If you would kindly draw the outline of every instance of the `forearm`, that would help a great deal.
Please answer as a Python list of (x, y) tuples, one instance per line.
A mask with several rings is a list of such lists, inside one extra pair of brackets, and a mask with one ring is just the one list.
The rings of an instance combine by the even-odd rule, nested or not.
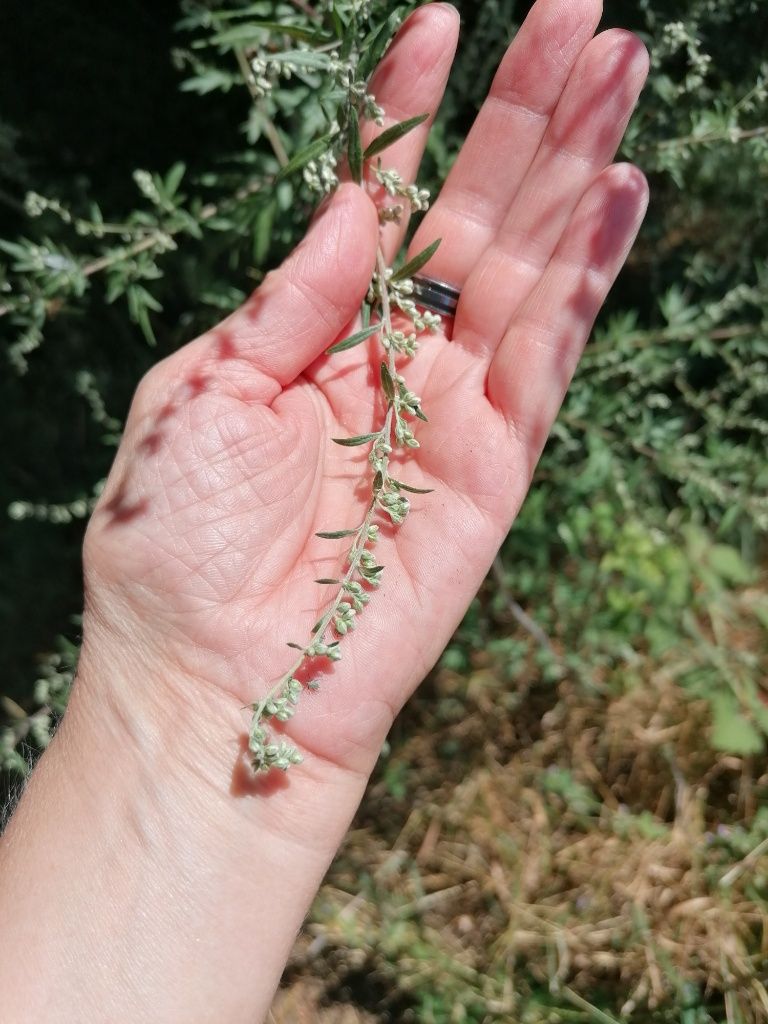
[(84, 663), (65, 721), (40, 763), (0, 845), (0, 983), (5, 1024), (35, 1019), (50, 1022), (178, 1021), (252, 1024), (265, 1015), (296, 933), (359, 800), (365, 780), (324, 765), (322, 788), (305, 769), (269, 796), (258, 796), (238, 754), (242, 725), (237, 707), (190, 684), (188, 703), (167, 701), (167, 688), (140, 686), (134, 703), (129, 685), (95, 678), (104, 669)]

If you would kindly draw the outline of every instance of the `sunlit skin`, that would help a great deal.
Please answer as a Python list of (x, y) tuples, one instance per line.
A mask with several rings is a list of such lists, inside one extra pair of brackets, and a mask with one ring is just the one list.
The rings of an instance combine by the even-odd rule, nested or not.
[[(329, 439), (378, 430), (384, 415), (375, 342), (330, 357), (324, 350), (355, 329), (380, 240), (375, 189), (346, 184), (324, 205), (301, 245), (238, 312), (154, 368), (139, 386), (118, 456), (85, 538), (85, 647), (72, 707), (15, 820), (26, 835), (24, 878), (34, 871), (38, 807), (48, 807), (48, 861), (71, 863), (81, 829), (94, 829), (110, 812), (97, 787), (62, 821), (71, 790), (58, 778), (80, 756), (82, 780), (94, 769), (114, 786), (109, 804), (142, 817), (141, 793), (163, 824), (131, 826), (160, 880), (124, 868), (131, 893), (173, 894), (173, 909), (140, 929), (129, 913), (109, 928), (110, 942), (131, 952), (117, 985), (106, 967), (88, 989), (110, 986), (111, 1000), (146, 987), (169, 1020), (250, 1021), (265, 1011), (296, 929), (351, 818), (394, 715), (437, 659), (486, 573), (526, 494), (534, 468), (592, 325), (641, 223), (648, 196), (640, 171), (611, 163), (647, 72), (647, 54), (637, 38), (616, 29), (593, 36), (602, 11), (597, 0), (539, 0), (503, 61), (485, 103), (442, 191), (416, 232), (411, 256), (439, 237), (444, 241), (424, 272), (463, 289), (455, 322), (422, 339), (418, 354), (400, 369), (430, 420), (415, 427), (421, 447), (393, 457), (392, 474), (432, 493), (412, 497), (412, 511), (402, 528), (383, 527), (376, 554), (386, 571), (355, 631), (342, 641), (343, 661), (319, 664), (320, 691), (306, 694), (285, 732), (306, 756), (288, 775), (253, 781), (246, 760), (247, 705), (260, 697), (295, 659), (285, 642), (304, 642), (333, 592), (313, 580), (342, 573), (347, 542), (317, 539), (316, 531), (357, 527), (365, 515), (372, 478), (365, 448), (339, 448)], [(460, 27), (452, 7), (432, 3), (409, 18), (370, 87), (390, 123), (439, 108)], [(105, 941), (84, 922), (108, 914), (111, 879), (95, 861), (72, 881), (68, 925), (84, 956)], [(414, 181), (429, 128), (428, 122), (386, 152), (384, 162)], [(405, 225), (386, 227), (382, 246), (390, 262), (401, 245)], [(79, 973), (71, 968), (49, 986), (76, 998)], [(0, 992), (16, 991), (20, 982), (0, 969)], [(20, 910), (0, 890), (0, 910), (12, 916)], [(131, 773), (133, 796), (118, 797), (125, 773)], [(171, 964), (163, 952), (172, 933), (177, 949)], [(16, 871), (12, 841), (6, 872)]]
[[(413, 251), (442, 236), (442, 248), (424, 272), (464, 288), (454, 331), (424, 336), (417, 356), (402, 371), (421, 398), (430, 423), (416, 425), (421, 447), (397, 457), (393, 474), (434, 493), (413, 499), (414, 510), (403, 529), (385, 531), (376, 551), (386, 579), (345, 644), (342, 664), (324, 667), (321, 693), (307, 701), (286, 731), (309, 753), (355, 769), (367, 769), (398, 708), (434, 662), (480, 583), (514, 517), (594, 316), (638, 226), (646, 196), (642, 177), (630, 167), (605, 167), (618, 145), (647, 68), (643, 47), (625, 32), (608, 32), (589, 42), (598, 6), (579, 3), (563, 18), (560, 5), (543, 5), (505, 59), (488, 101), (443, 192), (418, 232)], [(335, 197), (292, 258), (234, 316), (154, 369), (139, 389), (120, 454), (88, 533), (86, 560), (90, 609), (111, 633), (137, 635), (151, 664), (160, 657), (172, 672), (233, 697), (237, 707), (257, 698), (294, 661), (285, 641), (306, 641), (330, 593), (313, 579), (339, 575), (348, 542), (316, 539), (316, 531), (358, 526), (365, 514), (372, 474), (363, 450), (335, 447), (329, 439), (373, 431), (381, 426), (380, 351), (374, 343), (327, 358), (323, 350), (351, 330), (374, 264), (378, 233), (374, 205), (351, 184)], [(393, 121), (437, 108), (451, 61), (456, 25), (452, 11), (438, 7), (413, 17), (371, 88)], [(400, 143), (387, 157), (410, 179), (418, 167), (425, 131)], [(387, 256), (394, 256), (402, 232), (390, 231)]]

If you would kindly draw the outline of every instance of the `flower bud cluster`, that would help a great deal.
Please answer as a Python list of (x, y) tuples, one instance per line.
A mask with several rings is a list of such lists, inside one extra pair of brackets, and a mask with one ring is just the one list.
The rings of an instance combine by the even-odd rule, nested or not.
[(395, 421), (395, 436), (398, 443), (403, 446), (411, 448), (416, 448), (420, 447), (419, 443), (415, 436), (411, 427), (398, 415)]
[(55, 213), (58, 216), (66, 223), (71, 223), (73, 218), (70, 212), (56, 199), (46, 197), (34, 191), (30, 191), (25, 195), (24, 202), (24, 209), (28, 216), (33, 217), (37, 217), (48, 211)]
[(403, 418), (402, 413), (422, 419), (426, 419), (421, 409), (421, 401), (418, 395), (409, 390), (402, 376), (396, 375), (395, 380), (396, 390), (393, 402), (395, 415), (395, 436), (398, 443), (406, 447), (413, 448), (419, 447), (419, 442), (415, 437), (412, 429)]
[(306, 650), (307, 656), (314, 657), (326, 657), (333, 662), (339, 662), (342, 658), (342, 654), (336, 642), (330, 644), (326, 644), (321, 641), (315, 641)]
[(362, 113), (364, 118), (374, 122), (378, 127), (383, 127), (385, 112), (383, 108), (377, 104), (375, 98), (372, 94), (366, 93), (363, 98), (363, 106)]
[(265, 773), (274, 767), (286, 772), (290, 766), (301, 763), (303, 758), (296, 748), (285, 740), (274, 743), (262, 723), (269, 718), (273, 718), (280, 722), (286, 722), (292, 718), (302, 690), (302, 684), (289, 675), (278, 692), (261, 703), (252, 705), (254, 713), (249, 734), (249, 748), (253, 770), (258, 773)]
[(400, 291), (392, 295), (393, 304), (411, 320), (417, 332), (428, 330), (431, 334), (435, 332), (441, 327), (442, 320), (439, 315), (429, 310), (420, 310), (415, 301)]
[(702, 50), (702, 42), (698, 35), (682, 21), (674, 21), (666, 24), (662, 31), (658, 46), (653, 53), (656, 60), (663, 59), (685, 51), (689, 69), (683, 82), (678, 84), (674, 89), (679, 96), (700, 89), (711, 69), (712, 56)]
[(162, 200), (153, 177), (151, 173), (142, 169), (136, 169), (133, 174), (134, 181), (142, 195), (155, 205), (162, 205)]
[[(399, 172), (393, 169), (383, 169), (380, 164), (374, 171), (377, 179), (389, 196), (404, 199), (411, 212), (425, 212), (429, 207), (430, 195), (428, 190), (421, 188), (414, 184), (405, 185)], [(399, 221), (404, 211), (403, 203), (383, 208), (380, 212), (380, 218), (384, 221)]]
[(380, 585), (384, 566), (378, 565), (375, 557), (370, 551), (364, 550), (360, 554), (357, 563), (357, 569), (362, 579), (369, 585), (375, 588)]
[(425, 212), (429, 207), (430, 195), (428, 189), (420, 188), (415, 184), (405, 185), (399, 172), (393, 169), (385, 169), (380, 166), (374, 172), (378, 181), (389, 195), (394, 198), (401, 197), (406, 199), (414, 212)]
[(266, 701), (262, 709), (263, 718), (273, 717), (282, 722), (288, 721), (293, 716), (301, 694), (302, 686), (295, 678), (289, 677), (285, 682), (279, 694)]
[(408, 389), (405, 379), (399, 373), (395, 378), (395, 382), (398, 387), (397, 404), (398, 409), (414, 416), (423, 416), (421, 409), (421, 400), (418, 395)]
[(382, 435), (379, 435), (375, 441), (369, 456), (369, 460), (374, 469), (379, 472), (386, 473), (387, 461), (392, 452), (392, 446), (386, 441)]
[[(442, 325), (442, 318), (437, 314), (429, 310), (421, 310), (411, 296), (414, 292), (414, 282), (409, 278), (393, 279), (394, 270), (388, 268), (384, 285), (387, 290), (390, 303), (395, 306), (411, 320), (416, 332), (428, 331), (434, 334)], [(413, 355), (417, 348), (415, 335), (398, 331), (384, 332), (382, 334), (382, 342), (385, 348), (391, 348), (408, 355)], [(380, 299), (382, 284), (377, 275), (373, 276), (366, 301), (373, 303)]]
[(414, 356), (418, 348), (418, 342), (416, 332), (411, 332), (407, 333), (399, 329), (389, 332), (384, 330), (381, 335), (381, 341), (384, 349), (388, 351), (392, 348), (397, 352), (410, 357)]
[(363, 611), (365, 605), (369, 603), (370, 598), (359, 582), (354, 581), (344, 582), (343, 589), (348, 595), (355, 612), (360, 613)]
[(303, 170), (303, 177), (309, 188), (320, 194), (326, 195), (333, 191), (339, 184), (339, 179), (336, 171), (337, 159), (333, 151), (329, 150), (320, 155), (319, 159), (310, 161)]
[(380, 494), (377, 500), (379, 505), (389, 516), (395, 525), (401, 525), (410, 510), (410, 502), (406, 497), (396, 492), (390, 491)]
[(338, 635), (344, 635), (355, 628), (356, 624), (355, 618), (357, 614), (356, 610), (348, 601), (342, 601), (338, 606), (333, 619), (333, 625), (335, 630)]
[(266, 773), (275, 768), (286, 771), (293, 765), (302, 763), (303, 757), (295, 747), (285, 740), (281, 740), (277, 743), (269, 741), (269, 736), (265, 729), (258, 724), (262, 719), (255, 717), (250, 731), (249, 742), (252, 769), (257, 773)]
[(263, 55), (256, 55), (249, 60), (252, 77), (250, 83), (252, 92), (258, 97), (264, 98), (270, 94), (274, 87), (278, 78), (282, 77), (287, 80), (302, 69), (299, 61), (292, 61), (287, 55), (280, 55), (279, 59)]
[(341, 88), (347, 91), (354, 107), (361, 106), (361, 112), (366, 119), (375, 121), (378, 125), (383, 125), (384, 111), (375, 101), (375, 97), (367, 92), (367, 82), (356, 77), (356, 66), (351, 60), (340, 60), (338, 53), (334, 51), (330, 55), (328, 67), (330, 73)]

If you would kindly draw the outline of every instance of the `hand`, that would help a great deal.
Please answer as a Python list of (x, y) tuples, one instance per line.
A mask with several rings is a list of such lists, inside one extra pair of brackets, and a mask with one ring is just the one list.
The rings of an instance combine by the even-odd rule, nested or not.
[[(329, 596), (315, 578), (339, 575), (346, 545), (314, 537), (316, 532), (358, 526), (371, 488), (365, 450), (338, 448), (329, 439), (377, 429), (378, 356), (366, 345), (329, 358), (324, 350), (351, 331), (374, 265), (379, 234), (375, 204), (360, 187), (345, 184), (316, 219), (305, 241), (239, 311), (155, 368), (140, 385), (112, 473), (88, 531), (85, 552), (87, 600), (82, 671), (67, 721), (74, 748), (76, 723), (111, 716), (110, 736), (131, 746), (146, 804), (155, 804), (174, 838), (163, 840), (185, 863), (178, 891), (192, 910), (173, 910), (185, 931), (190, 920), (208, 922), (184, 972), (176, 959), (146, 1003), (168, 1009), (162, 1020), (249, 1020), (266, 1006), (294, 933), (356, 807), (393, 717), (439, 655), (487, 571), (525, 495), (533, 470), (596, 314), (634, 239), (646, 206), (646, 183), (636, 168), (610, 165), (647, 71), (646, 51), (632, 35), (614, 30), (592, 38), (601, 11), (597, 0), (539, 0), (499, 69), (489, 96), (436, 203), (416, 233), (412, 255), (440, 236), (442, 244), (424, 273), (460, 286), (463, 294), (452, 330), (426, 337), (404, 372), (429, 418), (396, 476), (433, 493), (416, 499), (404, 527), (383, 532), (375, 553), (385, 568), (383, 584), (342, 646), (344, 659), (322, 674), (320, 693), (306, 696), (286, 731), (307, 757), (272, 800), (265, 797), (284, 780), (250, 783), (245, 765), (246, 704), (258, 699), (292, 662), (286, 641), (305, 643)], [(372, 90), (392, 121), (438, 109), (459, 29), (453, 9), (435, 3), (412, 15), (378, 71)], [(412, 180), (429, 130), (426, 124), (386, 152), (385, 162)], [(168, 928), (155, 925), (151, 948), (166, 968)], [(136, 931), (129, 918), (118, 930), (122, 947), (136, 957)], [(402, 242), (402, 230), (390, 225), (382, 243), (389, 260)], [(138, 843), (162, 878), (177, 866)], [(200, 1009), (199, 987), (217, 998), (215, 1017)], [(210, 976), (212, 959), (224, 969), (219, 992)], [(157, 757), (166, 774), (147, 767)]]
[[(395, 474), (434, 493), (413, 500), (414, 510), (403, 529), (387, 531), (376, 550), (386, 581), (343, 646), (344, 660), (323, 677), (319, 696), (307, 700), (286, 730), (313, 760), (368, 772), (397, 711), (436, 660), (482, 580), (526, 493), (531, 475), (591, 325), (641, 220), (646, 198), (645, 182), (633, 167), (609, 167), (646, 72), (646, 53), (634, 36), (611, 31), (588, 43), (599, 11), (596, 3), (543, 4), (537, 8), (502, 64), (490, 96), (436, 204), (418, 231), (414, 252), (441, 236), (443, 243), (425, 272), (464, 289), (452, 336), (424, 336), (419, 352), (403, 371), (430, 418)], [(294, 660), (285, 641), (306, 643), (330, 593), (314, 579), (339, 575), (348, 542), (319, 540), (316, 531), (356, 527), (365, 516), (371, 474), (366, 449), (341, 449), (329, 440), (379, 429), (379, 356), (371, 344), (329, 358), (322, 353), (353, 324), (369, 282), (379, 236), (375, 207), (363, 191), (349, 184), (336, 195), (294, 255), (231, 318), (151, 371), (139, 389), (113, 473), (87, 533), (86, 564), (89, 600), (85, 634), (95, 616), (120, 645), (138, 640), (149, 662), (190, 686), (202, 685), (232, 696), (237, 707), (259, 698)], [(453, 51), (456, 18), (450, 8), (434, 6), (411, 19), (372, 89), (393, 120), (437, 109)], [(428, 126), (387, 154), (408, 181), (417, 169)], [(395, 256), (403, 231), (387, 232), (387, 257)]]

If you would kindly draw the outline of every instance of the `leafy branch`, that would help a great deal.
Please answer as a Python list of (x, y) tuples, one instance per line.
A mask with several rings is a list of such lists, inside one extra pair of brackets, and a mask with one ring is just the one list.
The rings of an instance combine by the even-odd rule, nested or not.
[(78, 236), (104, 237), (120, 235), (125, 244), (109, 247), (98, 257), (82, 259), (48, 241), (36, 243), (28, 239), (0, 243), (0, 247), (12, 258), (12, 270), (20, 276), (17, 292), (0, 304), (0, 318), (11, 314), (21, 329), (21, 335), (9, 349), (9, 359), (21, 374), (26, 370), (26, 357), (41, 343), (43, 329), (48, 318), (59, 313), (68, 298), (82, 296), (91, 277), (107, 273), (107, 301), (126, 295), (132, 319), (138, 323), (148, 341), (153, 342), (154, 337), (148, 316), (148, 310), (160, 310), (160, 305), (141, 283), (161, 277), (156, 258), (177, 248), (176, 237), (185, 234), (199, 239), (206, 224), (216, 231), (221, 218), (237, 213), (244, 201), (266, 188), (275, 178), (255, 178), (219, 202), (202, 204), (197, 199), (189, 202), (177, 193), (185, 172), (184, 164), (177, 163), (165, 177), (138, 170), (134, 176), (139, 189), (157, 210), (155, 216), (139, 210), (124, 224), (105, 223), (95, 205), (90, 219), (78, 217), (57, 200), (31, 193), (26, 197), (25, 209), (31, 217), (51, 213), (72, 228)]
[[(411, 506), (406, 493), (430, 493), (395, 479), (389, 472), (391, 454), (396, 447), (415, 448), (419, 446), (409, 420), (426, 420), (418, 396), (411, 392), (397, 368), (396, 357), (414, 355), (420, 331), (438, 329), (440, 317), (415, 307), (411, 276), (424, 266), (438, 248), (438, 240), (396, 272), (389, 268), (381, 244), (377, 248), (375, 271), (361, 313), (362, 328), (329, 348), (331, 355), (370, 341), (378, 341), (384, 353), (380, 365), (380, 386), (386, 410), (381, 428), (366, 434), (331, 440), (342, 447), (370, 446), (371, 491), (361, 523), (356, 527), (319, 532), (320, 539), (352, 539), (346, 557), (346, 568), (341, 577), (315, 581), (336, 590), (305, 644), (289, 643), (299, 654), (292, 665), (253, 706), (248, 738), (252, 767), (257, 772), (288, 768), (302, 760), (298, 749), (284, 738), (275, 738), (268, 725), (270, 719), (283, 724), (293, 717), (304, 687), (317, 690), (319, 683), (311, 671), (309, 681), (303, 683), (298, 677), (305, 667), (323, 659), (335, 662), (341, 659), (340, 639), (356, 627), (357, 618), (371, 599), (369, 590), (380, 585), (384, 568), (372, 552), (381, 532), (376, 518), (382, 516), (396, 526), (403, 523)], [(338, 183), (335, 168), (344, 155), (352, 178), (364, 187), (369, 180), (380, 182), (388, 195), (401, 201), (380, 209), (380, 223), (400, 220), (406, 202), (411, 210), (425, 210), (429, 198), (425, 190), (403, 183), (396, 170), (384, 170), (379, 159), (375, 168), (371, 162), (428, 118), (426, 113), (386, 127), (363, 151), (359, 123), (366, 118), (383, 126), (383, 113), (360, 76), (359, 63), (364, 47), (355, 43), (356, 18), (352, 17), (339, 52), (330, 53), (328, 72), (344, 90), (343, 99), (331, 130), (282, 163), (281, 178), (301, 170), (308, 186), (324, 194)], [(266, 88), (270, 63), (257, 54), (251, 66), (261, 78), (261, 88)], [(394, 326), (393, 313), (397, 308), (413, 325), (407, 332)], [(291, 63), (291, 54), (283, 54), (280, 64), (271, 61), (274, 74)], [(251, 83), (251, 93), (258, 104), (263, 98)], [(377, 46), (383, 50), (388, 40), (379, 35)], [(312, 64), (305, 55), (301, 64)]]

